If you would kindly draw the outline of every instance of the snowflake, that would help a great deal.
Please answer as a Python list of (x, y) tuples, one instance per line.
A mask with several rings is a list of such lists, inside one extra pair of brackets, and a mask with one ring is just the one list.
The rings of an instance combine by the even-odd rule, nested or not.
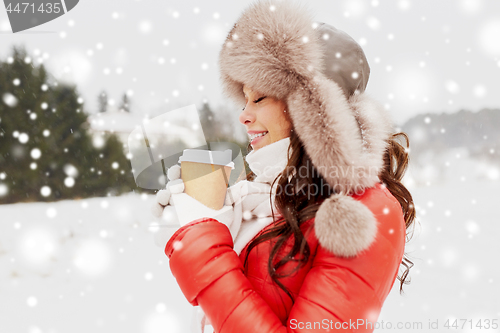
[(30, 154), (33, 159), (39, 159), (41, 157), (41, 153), (40, 149), (36, 148), (35, 148), (31, 150)]
[(373, 17), (369, 17), (367, 21), (367, 25), (373, 30), (378, 30), (380, 27), (380, 22), (377, 18)]
[(30, 307), (35, 307), (37, 305), (38, 301), (36, 297), (32, 296), (28, 297), (27, 301), (27, 305)]
[(49, 196), (51, 194), (51, 190), (49, 186), (43, 186), (40, 190), (41, 195), (45, 197)]
[(0, 197), (3, 197), (8, 194), (8, 190), (9, 190), (7, 185), (2, 183), (0, 183)]
[(64, 179), (64, 183), (66, 187), (70, 188), (74, 186), (75, 182), (74, 178), (70, 177), (68, 177)]
[(475, 97), (478, 98), (483, 98), (485, 96), (487, 92), (486, 87), (485, 87), (482, 85), (478, 85), (474, 87), (474, 91), (473, 92)]
[(164, 303), (160, 303), (156, 305), (156, 311), (159, 313), (161, 313), (165, 311), (166, 309), (166, 305)]
[(68, 177), (73, 177), (73, 178), (78, 176), (78, 169), (71, 164), (66, 164), (63, 168), (63, 170)]
[(20, 143), (24, 144), (28, 142), (29, 138), (28, 134), (24, 133), (20, 133), (18, 139)]
[(75, 267), (85, 274), (91, 276), (98, 276), (103, 274), (110, 266), (112, 259), (111, 252), (108, 245), (99, 239), (89, 239), (80, 244), (75, 253), (73, 263)]
[(183, 245), (181, 241), (175, 241), (173, 244), (173, 246), (174, 250), (178, 250), (182, 249)]
[(4, 103), (10, 107), (14, 107), (17, 105), (18, 101), (18, 100), (13, 94), (9, 93), (4, 93), (2, 98)]
[(55, 218), (53, 217), (57, 216), (57, 210), (53, 207), (49, 207), (46, 212), (47, 217), (51, 218)]

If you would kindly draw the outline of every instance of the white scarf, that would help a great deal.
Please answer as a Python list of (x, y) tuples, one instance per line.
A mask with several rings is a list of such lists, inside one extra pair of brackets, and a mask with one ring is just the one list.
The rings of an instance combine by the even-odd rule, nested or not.
[[(277, 183), (276, 181), (271, 190), (271, 185), (274, 180), (285, 168), (288, 160), (287, 155), (290, 139), (290, 137), (283, 139), (256, 150), (251, 151), (245, 158), (256, 178), (252, 181), (243, 180), (235, 184), (228, 189), (229, 193), (228, 197), (234, 202), (234, 219), (230, 227), (231, 234), (236, 235), (234, 239), (234, 251), (239, 255), (248, 243), (262, 230), (273, 222), (272, 214), (271, 210), (274, 209), (274, 215), (277, 219), (281, 216), (274, 205)], [(205, 317), (200, 306), (195, 307), (194, 333), (203, 333), (205, 324)], [(271, 200), (273, 205), (270, 205), (269, 194), (272, 190), (272, 195)]]

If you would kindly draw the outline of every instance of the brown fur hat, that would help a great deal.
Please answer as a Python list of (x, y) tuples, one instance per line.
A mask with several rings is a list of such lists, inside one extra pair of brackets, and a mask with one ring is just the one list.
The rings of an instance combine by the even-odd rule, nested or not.
[(347, 34), (327, 24), (314, 22), (307, 9), (297, 3), (281, 0), (261, 0), (252, 4), (245, 10), (229, 33), (220, 52), (219, 62), (224, 93), (238, 104), (245, 105), (243, 83), (254, 90), (285, 101), (294, 127), (315, 167), (336, 193), (323, 202), (316, 215), (315, 230), (322, 245), (338, 256), (354, 256), (369, 246), (376, 235), (376, 219), (368, 208), (350, 196), (376, 184), (379, 180), (378, 176), (383, 167), (383, 158), (389, 136), (393, 132), (392, 123), (386, 110), (378, 103), (364, 93), (370, 70), (362, 48)]

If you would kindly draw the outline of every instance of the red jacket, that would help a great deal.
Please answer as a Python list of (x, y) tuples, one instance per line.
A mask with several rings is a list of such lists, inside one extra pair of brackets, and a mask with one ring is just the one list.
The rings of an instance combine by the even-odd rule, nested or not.
[[(239, 256), (232, 250), (233, 242), (227, 227), (211, 218), (198, 219), (181, 228), (174, 234), (166, 245), (165, 252), (170, 259), (170, 268), (187, 300), (193, 305), (200, 305), (217, 333), (235, 332), (239, 333), (254, 332), (266, 333), (275, 332), (325, 332), (332, 331), (355, 332), (372, 332), (383, 304), (396, 278), (404, 251), (405, 237), (405, 225), (400, 204), (384, 186), (378, 185), (367, 190), (361, 195), (352, 197), (368, 207), (377, 219), (378, 225), (376, 237), (368, 249), (351, 258), (338, 257), (326, 250), (318, 241), (313, 228), (314, 218), (303, 223), (301, 227), (307, 239), (311, 252), (309, 263), (292, 275), (280, 280), (294, 296), (295, 303), (270, 279), (267, 269), (271, 241), (261, 243), (250, 252), (247, 274), (243, 269), (246, 247)], [(290, 262), (282, 268), (287, 271), (295, 266)]]

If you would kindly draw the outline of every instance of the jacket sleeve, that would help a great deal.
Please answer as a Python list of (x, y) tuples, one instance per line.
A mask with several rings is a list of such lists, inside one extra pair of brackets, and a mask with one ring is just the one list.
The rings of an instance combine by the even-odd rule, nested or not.
[[(165, 253), (170, 259), (170, 268), (187, 300), (193, 305), (200, 305), (217, 333), (234, 332), (248, 333), (253, 332), (272, 333), (325, 331), (362, 332), (372, 332), (369, 325), (367, 330), (360, 320), (375, 322), (382, 306), (372, 286), (352, 268), (360, 265), (352, 260), (337, 258), (319, 245), (311, 268), (306, 277), (285, 326), (258, 293), (254, 291), (250, 282), (244, 274), (242, 264), (237, 254), (232, 250), (233, 242), (227, 227), (209, 218), (194, 221), (178, 230), (166, 245)], [(388, 270), (386, 275), (392, 277), (391, 286), (394, 281), (394, 267), (379, 267)], [(358, 260), (366, 260), (366, 265), (372, 265), (369, 258), (362, 257)]]

